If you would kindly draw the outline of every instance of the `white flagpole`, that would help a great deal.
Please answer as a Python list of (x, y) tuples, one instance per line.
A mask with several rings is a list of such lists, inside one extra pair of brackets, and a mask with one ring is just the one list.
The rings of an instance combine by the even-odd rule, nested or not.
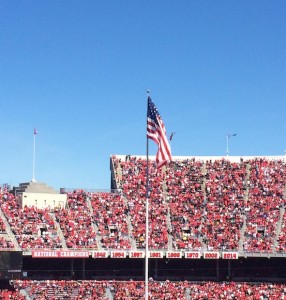
[(36, 146), (35, 148), (36, 140), (37, 131), (38, 130), (34, 129), (34, 136), (33, 151), (33, 173), (32, 182), (36, 182), (35, 177), (35, 152)]
[[(149, 281), (148, 277), (149, 269), (149, 259), (148, 261), (149, 255), (148, 247), (149, 237), (149, 188), (149, 148), (148, 137), (147, 135), (146, 148), (147, 165), (146, 168), (146, 203), (145, 222), (146, 222), (145, 227), (145, 300), (148, 300), (149, 290), (149, 284), (148, 286)], [(148, 109), (148, 95), (147, 97), (147, 111)], [(149, 91), (147, 91), (147, 94), (149, 94)]]

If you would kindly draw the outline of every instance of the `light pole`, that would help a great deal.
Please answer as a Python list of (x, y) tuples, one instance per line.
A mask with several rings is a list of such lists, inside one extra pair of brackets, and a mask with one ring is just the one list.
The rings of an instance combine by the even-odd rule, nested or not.
[(226, 150), (226, 154), (228, 157), (229, 153), (229, 141), (230, 137), (233, 137), (237, 135), (236, 133), (234, 134), (227, 134), (226, 137), (227, 141)]
[(36, 127), (34, 130), (34, 136), (33, 151), (33, 173), (32, 182), (36, 182), (35, 177), (35, 162), (36, 146), (36, 138), (37, 132), (38, 134)]

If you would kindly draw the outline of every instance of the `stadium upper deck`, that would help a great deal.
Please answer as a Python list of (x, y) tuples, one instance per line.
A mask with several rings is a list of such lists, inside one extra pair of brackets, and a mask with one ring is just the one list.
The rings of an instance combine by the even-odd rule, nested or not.
[[(149, 212), (150, 224), (150, 248), (160, 248), (186, 251), (190, 250), (203, 251), (233, 251), (238, 252), (242, 255), (284, 255), (285, 247), (285, 193), (286, 173), (285, 174), (285, 156), (270, 157), (174, 157), (172, 163), (158, 173), (151, 157), (149, 166), (150, 194), (149, 199), (151, 208)], [(111, 159), (114, 169), (116, 188), (121, 189), (128, 202), (132, 207), (131, 213), (134, 217), (133, 235), (139, 245), (144, 233), (144, 215), (146, 192), (146, 158), (135, 156), (113, 156)]]
[[(151, 156), (149, 167), (149, 247), (151, 256), (176, 258), (185, 257), (194, 258), (211, 256), (215, 258), (232, 255), (234, 259), (239, 256), (285, 256), (286, 242), (285, 188), (286, 178), (285, 156), (265, 157), (231, 157), (175, 157), (172, 163), (158, 172)], [(68, 193), (67, 208), (39, 209), (35, 207), (21, 207), (12, 194), (2, 191), (0, 206), (1, 249), (22, 250), (29, 255), (58, 255), (59, 251), (65, 255), (72, 255), (66, 250), (78, 250), (83, 251), (81, 255), (98, 255), (105, 257), (114, 255), (143, 257), (145, 246), (146, 163), (146, 156), (116, 155), (111, 157), (112, 187), (118, 191), (100, 193), (78, 190)]]

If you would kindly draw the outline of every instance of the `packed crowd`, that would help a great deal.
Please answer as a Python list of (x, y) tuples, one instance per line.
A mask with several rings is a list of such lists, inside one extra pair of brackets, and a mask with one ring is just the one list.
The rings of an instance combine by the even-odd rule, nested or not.
[(146, 215), (146, 197), (148, 197), (149, 208), (148, 245), (150, 249), (198, 250), (264, 252), (286, 252), (286, 229), (285, 198), (286, 167), (283, 161), (258, 158), (245, 161), (233, 162), (225, 159), (203, 161), (194, 159), (176, 160), (159, 171), (152, 160), (148, 163), (148, 194), (146, 186), (147, 164), (146, 159), (130, 156), (125, 158), (112, 156), (118, 193), (88, 193), (82, 190), (77, 190), (67, 193), (67, 207), (39, 209), (34, 206), (21, 207), (19, 202), (10, 192), (2, 190), (0, 194), (0, 208), (6, 221), (0, 217), (0, 248), (9, 249), (15, 246), (7, 233), (6, 220), (19, 245), (23, 250), (42, 249), (60, 249), (64, 247), (71, 249), (132, 249), (136, 243), (138, 249), (145, 249)]
[(124, 198), (118, 193), (106, 193), (94, 193), (90, 195), (90, 199), (93, 212), (93, 218), (98, 228), (98, 234), (100, 235), (102, 247), (105, 249), (131, 249), (131, 244), (129, 238), (127, 214), (128, 212), (127, 204), (124, 202)]
[(106, 296), (106, 289), (107, 283), (103, 282), (91, 281), (81, 281), (49, 280), (43, 281), (29, 280), (15, 280), (10, 282), (18, 292), (25, 291), (28, 296), (30, 300), (45, 300), (68, 299), (94, 299), (109, 300)]
[(244, 186), (246, 174), (244, 163), (232, 163), (226, 160), (225, 160), (211, 162), (207, 160), (205, 169), (206, 179), (205, 187), (206, 191), (206, 195), (205, 212), (203, 218), (203, 226), (201, 231), (208, 250), (239, 250), (240, 231), (242, 227), (243, 223), (242, 213), (244, 205)]
[(20, 293), (21, 292), (17, 290), (13, 290), (3, 289), (4, 290), (0, 290), (0, 299), (3, 300), (25, 300), (26, 298), (25, 296)]
[(185, 160), (180, 162), (175, 162), (173, 168), (168, 168), (166, 171), (166, 187), (167, 197), (169, 205), (173, 237), (173, 248), (177, 250), (183, 249), (202, 250), (201, 234), (201, 229), (203, 217), (204, 197), (202, 189), (203, 180), (202, 165), (201, 161), (189, 160)]
[[(280, 209), (283, 209), (285, 205), (285, 194), (286, 172), (285, 164), (280, 161), (272, 161), (264, 159), (257, 159), (249, 161), (250, 169), (250, 173), (248, 187), (248, 196), (245, 209), (246, 215), (246, 227), (245, 234), (246, 238), (244, 244), (244, 250), (254, 252), (270, 252), (275, 251), (274, 247), (277, 236), (276, 238), (277, 227), (280, 216)], [(284, 248), (282, 240), (283, 234), (280, 237), (280, 246)], [(282, 223), (282, 228), (285, 228), (285, 223)]]
[(0, 250), (4, 249), (13, 249), (14, 247), (14, 245), (11, 239), (6, 231), (6, 227), (2, 219), (0, 219), (0, 235), (1, 233), (0, 240)]
[(83, 248), (92, 249), (98, 249), (95, 230), (90, 212), (87, 201), (88, 194), (82, 190), (76, 190), (68, 193), (67, 202), (67, 207), (63, 209), (59, 208), (55, 212), (56, 219), (59, 224), (62, 231), (68, 248), (77, 249)]
[(33, 206), (21, 208), (19, 203), (12, 194), (6, 194), (5, 193), (6, 197), (2, 196), (1, 205), (1, 209), (5, 215), (8, 222), (12, 230), (21, 249), (25, 250), (50, 248), (61, 248), (62, 246), (59, 238), (56, 232), (56, 226), (54, 221), (49, 213), (49, 209), (39, 209)]
[(137, 244), (137, 248), (145, 248), (145, 233), (146, 199), (148, 196), (149, 208), (148, 220), (149, 225), (148, 229), (149, 233), (148, 245), (149, 249), (168, 249), (168, 235), (169, 231), (167, 218), (168, 212), (168, 204), (166, 200), (166, 196), (163, 190), (164, 189), (163, 185), (164, 179), (162, 173), (157, 172), (154, 162), (150, 162), (148, 168), (149, 170), (148, 191), (147, 195), (146, 182), (146, 171), (147, 165), (146, 160), (134, 157), (128, 157), (125, 161), (114, 158), (114, 162), (116, 173), (121, 175), (117, 177), (119, 188), (127, 199), (128, 209), (133, 230), (132, 234)]
[(286, 252), (286, 214), (284, 213), (282, 221), (281, 231), (279, 235), (278, 242), (278, 244), (275, 250), (278, 252)]
[[(286, 285), (277, 283), (257, 283), (235, 282), (190, 282), (186, 281), (176, 282), (166, 281), (149, 281), (149, 300), (185, 300), (189, 299), (198, 300), (208, 299), (243, 300), (255, 300), (264, 299), (281, 300), (286, 298)], [(25, 290), (30, 299), (47, 300), (66, 299), (67, 295), (70, 300), (84, 299), (87, 300), (92, 299), (111, 300), (140, 300), (144, 299), (145, 287), (144, 282), (140, 281), (59, 281), (52, 280), (43, 281), (14, 280), (11, 284), (14, 286), (19, 296), (21, 290)], [(24, 299), (21, 295), (20, 298), (5, 298), (8, 299)]]
[[(0, 217), (0, 235), (1, 233), (0, 242), (0, 249), (3, 250), (9, 249), (13, 249), (15, 245), (14, 244), (11, 239), (6, 230), (6, 226), (3, 220)], [(1, 187), (0, 192), (0, 198), (1, 200), (1, 196), (4, 201), (11, 201), (9, 200), (13, 198), (13, 195), (9, 193), (8, 193), (7, 189), (2, 189)]]
[[(231, 162), (225, 159), (210, 161), (203, 161), (192, 159), (174, 161), (161, 171), (156, 172), (153, 162), (149, 162), (149, 180), (148, 185), (150, 190), (148, 199), (150, 204), (149, 215), (151, 219), (149, 247), (166, 249), (169, 240), (171, 239), (173, 249), (212, 250), (225, 250), (253, 252), (268, 252), (286, 249), (286, 227), (285, 218), (281, 218), (284, 213), (285, 197), (286, 167), (282, 160), (270, 160), (262, 158), (245, 161), (241, 158), (240, 162)], [(113, 160), (118, 187), (122, 189), (128, 200), (128, 205), (133, 209), (132, 222), (135, 238), (144, 241), (145, 217), (144, 198), (146, 201), (146, 160), (128, 156), (125, 160), (114, 156)], [(157, 230), (157, 220), (161, 220), (160, 231)], [(281, 219), (281, 232), (279, 239), (277, 235), (280, 231), (279, 219)], [(274, 248), (278, 240), (278, 248)]]

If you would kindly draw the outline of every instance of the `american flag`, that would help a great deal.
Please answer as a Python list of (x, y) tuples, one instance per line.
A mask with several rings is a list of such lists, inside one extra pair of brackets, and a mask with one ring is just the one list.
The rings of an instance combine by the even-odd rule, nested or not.
[(38, 135), (36, 134), (38, 133), (36, 128), (34, 128), (34, 135)]
[(156, 155), (156, 159), (157, 167), (158, 169), (165, 165), (168, 162), (172, 160), (171, 151), (167, 136), (166, 137), (166, 132), (164, 124), (158, 111), (150, 96), (148, 96), (148, 100), (147, 121), (147, 138), (149, 138), (153, 140), (158, 146), (158, 150)]

